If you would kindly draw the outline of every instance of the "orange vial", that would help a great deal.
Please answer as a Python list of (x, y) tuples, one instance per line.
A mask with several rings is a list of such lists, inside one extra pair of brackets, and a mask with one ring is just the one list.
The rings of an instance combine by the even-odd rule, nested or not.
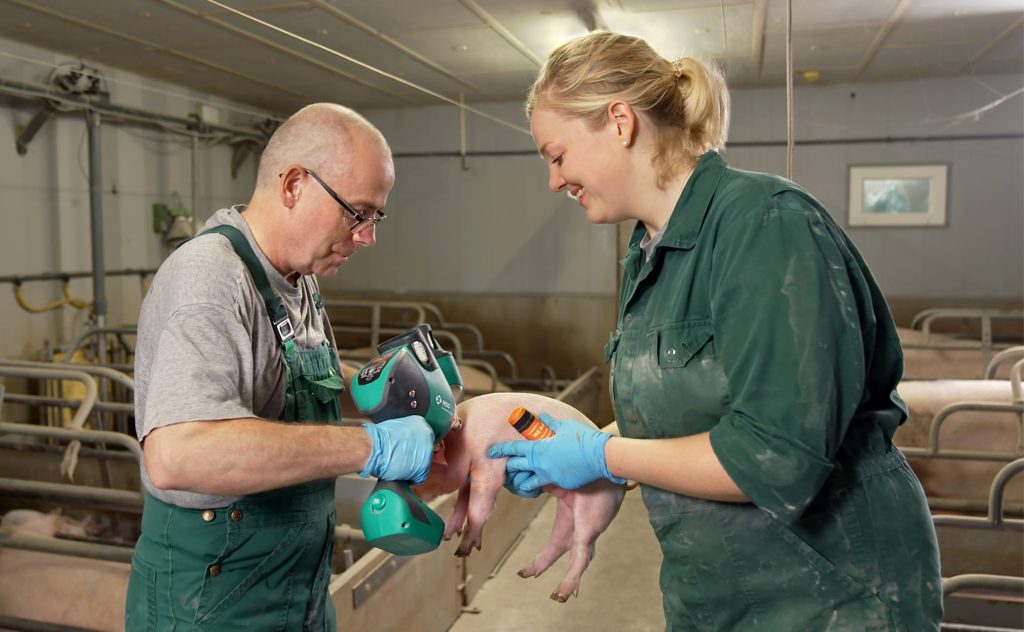
[(540, 418), (536, 417), (529, 411), (522, 407), (517, 407), (509, 416), (508, 421), (514, 428), (528, 440), (541, 440), (553, 437), (555, 433)]

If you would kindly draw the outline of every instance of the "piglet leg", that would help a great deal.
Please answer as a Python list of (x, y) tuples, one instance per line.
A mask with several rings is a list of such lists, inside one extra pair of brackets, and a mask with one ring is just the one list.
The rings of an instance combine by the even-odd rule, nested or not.
[(558, 586), (551, 596), (552, 599), (564, 603), (570, 595), (577, 595), (581, 578), (595, 554), (597, 538), (603, 533), (617, 513), (624, 496), (624, 487), (602, 480), (590, 484), (577, 491), (572, 512), (572, 520), (573, 526), (569, 568)]
[(450, 540), (453, 535), (457, 533), (461, 535), (463, 531), (466, 521), (471, 489), (469, 479), (465, 484), (459, 489), (457, 499), (452, 512), (446, 523), (443, 538), (445, 541)]
[(519, 576), (525, 578), (538, 577), (562, 556), (570, 548), (573, 538), (574, 522), (572, 506), (567, 498), (559, 498), (556, 510), (556, 514), (550, 537), (545, 547), (529, 565), (518, 572)]
[(482, 543), (482, 531), (485, 523), (493, 510), (498, 494), (501, 490), (504, 483), (504, 475), (505, 459), (487, 461), (471, 473), (472, 485), (468, 505), (468, 509), (465, 532), (456, 553), (460, 557), (469, 555), (474, 547), (479, 551)]

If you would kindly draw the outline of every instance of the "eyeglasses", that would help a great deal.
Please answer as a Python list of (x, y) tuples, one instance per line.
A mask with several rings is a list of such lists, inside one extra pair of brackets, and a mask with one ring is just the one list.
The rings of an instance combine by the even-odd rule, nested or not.
[(358, 234), (364, 231), (386, 219), (386, 214), (381, 211), (376, 211), (373, 217), (367, 217), (358, 212), (354, 209), (345, 201), (315, 173), (307, 168), (303, 168), (305, 172), (314, 178), (323, 188), (356, 222), (348, 229), (353, 235)]

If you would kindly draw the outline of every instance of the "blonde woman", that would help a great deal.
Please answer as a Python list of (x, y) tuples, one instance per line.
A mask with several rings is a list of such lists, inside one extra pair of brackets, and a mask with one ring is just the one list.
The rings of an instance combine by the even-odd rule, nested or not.
[(637, 222), (624, 264), (618, 323), (604, 351), (611, 368), (611, 391), (620, 437), (567, 421), (548, 419), (557, 436), (546, 441), (501, 443), (491, 448), (491, 457), (508, 457), (508, 488), (531, 497), (546, 483), (574, 489), (598, 478), (639, 480), (651, 523), (664, 554), (660, 581), (668, 631), (938, 630), (942, 609), (936, 537), (921, 486), (890, 439), (907, 412), (895, 390), (903, 369), (901, 349), (887, 304), (853, 244), (812, 196), (788, 179), (730, 168), (720, 154), (728, 129), (728, 94), (722, 77), (712, 68), (694, 59), (664, 60), (642, 39), (601, 31), (565, 43), (553, 52), (528, 95), (526, 107), (536, 145), (549, 166), (549, 188), (572, 193), (593, 223)]

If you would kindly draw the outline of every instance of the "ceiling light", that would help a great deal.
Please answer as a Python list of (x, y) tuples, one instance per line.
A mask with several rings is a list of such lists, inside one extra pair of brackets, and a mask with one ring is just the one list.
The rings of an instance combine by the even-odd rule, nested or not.
[(956, 17), (962, 17), (968, 15), (970, 12), (967, 10), (962, 9), (958, 9), (953, 11), (953, 15)]
[(695, 29), (694, 30), (694, 34), (699, 35), (707, 34), (711, 32), (709, 27), (700, 27)]
[(812, 83), (816, 82), (820, 78), (820, 74), (819, 70), (815, 69), (810, 69), (801, 71), (801, 75), (808, 83)]
[(328, 35), (328, 30), (326, 29), (317, 29), (316, 34), (324, 36)]
[(469, 50), (469, 46), (465, 44), (461, 44), (453, 46), (452, 45), (452, 50), (459, 53), (468, 51)]

